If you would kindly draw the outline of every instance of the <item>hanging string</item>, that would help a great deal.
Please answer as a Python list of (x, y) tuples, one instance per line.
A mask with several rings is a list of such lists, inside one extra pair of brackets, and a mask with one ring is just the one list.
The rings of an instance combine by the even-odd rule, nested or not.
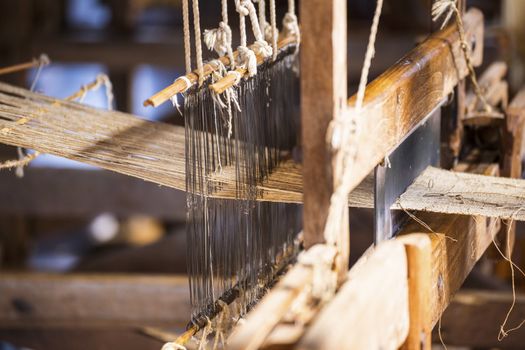
[(365, 93), (371, 62), (375, 54), (375, 42), (376, 40), (379, 22), (382, 10), (383, 0), (378, 0), (372, 24), (363, 66), (361, 73), (360, 81), (357, 95), (356, 106), (356, 110), (360, 111), (362, 107), (365, 95)]
[(270, 11), (271, 33), (271, 39), (273, 55), (272, 58), (275, 61), (277, 58), (278, 51), (277, 44), (278, 37), (279, 33), (277, 28), (276, 9), (275, 0), (270, 0)]
[[(236, 9), (239, 14), (240, 24), (240, 33), (241, 41), (238, 50), (239, 65), (245, 67), (248, 71), (248, 76), (251, 77), (257, 73), (257, 61), (256, 54), (260, 54), (264, 58), (270, 57), (272, 54), (272, 47), (265, 41), (259, 26), (256, 10), (251, 0), (236, 0)], [(247, 46), (246, 26), (245, 17), (249, 15), (252, 28), (252, 30), (256, 40), (253, 46), (253, 50), (250, 50)]]
[(199, 86), (202, 86), (204, 79), (203, 62), (202, 49), (201, 36), (200, 21), (199, 4), (199, 0), (193, 0), (193, 6), (194, 26), (195, 42), (196, 52), (196, 56), (197, 72), (199, 79)]
[(350, 187), (351, 179), (348, 175), (354, 163), (354, 159), (357, 152), (357, 145), (353, 142), (342, 142), (346, 137), (350, 137), (355, 140), (358, 136), (359, 128), (357, 117), (362, 107), (366, 88), (369, 71), (375, 51), (375, 43), (381, 14), (383, 5), (383, 0), (378, 0), (376, 6), (375, 12), (372, 24), (363, 66), (361, 71), (361, 75), (358, 94), (355, 110), (351, 113), (346, 114), (341, 118), (331, 123), (330, 128), (332, 138), (331, 142), (333, 149), (342, 151), (341, 159), (342, 165), (341, 180), (337, 185), (330, 199), (330, 207), (326, 223), (324, 234), (327, 242), (335, 244), (335, 240), (334, 233), (339, 231), (340, 219), (343, 215), (343, 211), (347, 210), (347, 199)]
[(283, 19), (283, 32), (285, 37), (292, 36), (296, 37), (297, 45), (296, 51), (297, 49), (298, 51), (301, 39), (299, 24), (297, 16), (295, 12), (295, 0), (288, 0), (288, 10)]
[(457, 0), (437, 0), (432, 7), (432, 17), (434, 22), (437, 22), (441, 17), (445, 16), (441, 26), (442, 30), (454, 15), (458, 30), (460, 41), (460, 46), (462, 50), (473, 88), (476, 96), (483, 106), (483, 111), (488, 114), (493, 115), (500, 115), (500, 113), (495, 112), (485, 97), (477, 79), (476, 73), (473, 66), (470, 55), (470, 48), (466, 38), (462, 17), (457, 5)]
[(188, 0), (182, 0), (183, 20), (184, 45), (185, 57), (185, 64), (186, 74), (189, 74), (191, 71), (191, 36), (189, 18), (189, 7)]
[[(10, 161), (7, 162), (9, 168), (16, 166), (15, 174), (18, 178), (22, 178), (24, 175), (24, 166), (27, 166), (34, 158), (38, 156), (38, 151), (32, 154), (28, 154), (26, 150), (21, 147), (17, 147), (18, 162)], [(36, 73), (29, 91), (34, 91), (42, 71), (44, 67), (50, 64), (50, 59), (46, 54), (42, 54), (38, 60), (38, 65)]]
[[(260, 27), (264, 37), (265, 41), (270, 42), (272, 41), (272, 33), (273, 27), (267, 22), (266, 17), (266, 4), (265, 0), (252, 0), (256, 3), (258, 3), (259, 19), (259, 27)], [(273, 50), (273, 45), (272, 48)]]
[(232, 45), (232, 33), (231, 28), (228, 24), (228, 13), (227, 0), (221, 0), (221, 6), (222, 20), (219, 24), (219, 28), (204, 31), (204, 40), (205, 44), (209, 50), (214, 50), (219, 56), (223, 56), (227, 54), (229, 59), (231, 68), (234, 69), (235, 67), (235, 62), (233, 54)]

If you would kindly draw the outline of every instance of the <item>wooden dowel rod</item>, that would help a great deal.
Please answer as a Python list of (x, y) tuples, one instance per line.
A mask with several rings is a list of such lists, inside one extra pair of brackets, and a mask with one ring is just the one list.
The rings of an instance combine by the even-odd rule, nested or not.
[[(227, 74), (227, 75), (215, 83), (210, 85), (210, 87), (215, 93), (220, 94), (227, 90), (229, 88), (235, 85), (236, 81), (236, 75), (232, 74)], [(278, 43), (278, 49), (281, 49), (287, 45), (291, 44), (295, 42), (295, 37), (289, 37), (282, 40)], [(243, 78), (248, 72), (246, 68), (237, 68), (235, 71)], [(257, 61), (257, 65), (263, 64), (264, 58), (260, 54), (256, 54)]]
[[(150, 106), (157, 107), (161, 105), (177, 94), (184, 92), (187, 88), (187, 82), (177, 78), (174, 83), (147, 99), (143, 104), (145, 107)], [(210, 75), (217, 70), (217, 66), (213, 63), (204, 64), (203, 70), (205, 77)], [(278, 48), (280, 48), (293, 43), (296, 41), (295, 37), (287, 37), (279, 41)], [(185, 76), (191, 83), (192, 85), (198, 82), (198, 74), (194, 71)], [(230, 60), (226, 55), (218, 59), (226, 66), (230, 66)], [(262, 58), (257, 54), (257, 60), (258, 64), (262, 63)], [(238, 55), (238, 51), (234, 51), (234, 59), (236, 59)], [(246, 72), (246, 69), (245, 72), (239, 71), (243, 76)], [(231, 77), (234, 83), (235, 77)]]
[(8, 67), (0, 68), (0, 75), (8, 74), (21, 71), (28, 69), (37, 67), (40, 65), (45, 65), (49, 64), (49, 59), (46, 55), (42, 55), (37, 59), (33, 59), (32, 61), (18, 64), (14, 65)]

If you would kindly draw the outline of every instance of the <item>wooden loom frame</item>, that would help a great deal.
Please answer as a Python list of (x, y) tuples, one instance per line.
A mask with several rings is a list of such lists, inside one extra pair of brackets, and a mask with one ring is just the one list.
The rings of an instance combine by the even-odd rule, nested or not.
[[(309, 328), (281, 322), (291, 304), (311, 283), (314, 274), (313, 267), (300, 263), (295, 266), (249, 316), (247, 326), (237, 334), (240, 348), (269, 347), (278, 345), (305, 348), (331, 347), (336, 343), (338, 348), (365, 347), (370, 344), (354, 343), (360, 339), (377, 339), (395, 347), (405, 342), (405, 348), (416, 349), (421, 347), (421, 331), (425, 334), (424, 348), (430, 345), (430, 331), (472, 267), (491, 242), (495, 233), (487, 219), (455, 215), (424, 214), (419, 217), (437, 233), (420, 235), (421, 227), (414, 224), (405, 228), (403, 234), (417, 234), (389, 242), (381, 250), (369, 251), (347, 275), (345, 263), (348, 259), (348, 220), (343, 216), (337, 255), (340, 280), (348, 280), (340, 288), (332, 303), (322, 310), (313, 308), (319, 315)], [(305, 241), (308, 248), (326, 241), (322, 234), (334, 184), (341, 175), (339, 169), (333, 167), (334, 156), (326, 146), (326, 135), (329, 122), (346, 111), (346, 77), (346, 50), (346, 2), (342, 0), (309, 0), (301, 3), (303, 37), (302, 50), (303, 135), (304, 165)], [(357, 185), (404, 135), (465, 77), (466, 71), (461, 60), (455, 28), (451, 27), (437, 33), (435, 38), (420, 45), (401, 61), (368, 86), (364, 110), (366, 117), (363, 137), (357, 140), (360, 148), (353, 184)], [(473, 57), (474, 63), (480, 64), (483, 38), (482, 16), (474, 11), (466, 22), (476, 39), (477, 44)], [(523, 104), (517, 103), (512, 110), (518, 125), (523, 122)], [(389, 325), (397, 322), (401, 325), (398, 333), (381, 332), (379, 325)], [(376, 312), (371, 312), (368, 304), (354, 302), (365, 291)], [(282, 337), (282, 332), (301, 328), (299, 337)], [(150, 170), (148, 179), (159, 183), (164, 178)], [(0, 140), (7, 143), (23, 142), (2, 134)], [(495, 168), (491, 165), (480, 168), (484, 174), (494, 174)], [(137, 176), (145, 175), (130, 172), (124, 163), (118, 171)], [(325, 336), (339, 329), (345, 339)], [(509, 159), (516, 158), (517, 146), (510, 147)], [(133, 127), (146, 129), (149, 124), (136, 122)], [(68, 157), (82, 159), (83, 154), (71, 152)], [(107, 158), (125, 158), (121, 153), (114, 153)], [(380, 283), (386, 286), (378, 290), (368, 287)], [(356, 312), (342, 314), (341, 306)], [(402, 115), (401, 121), (396, 120), (394, 111)], [(389, 289), (389, 297), (385, 298), (383, 289)], [(344, 328), (334, 327), (334, 320)], [(516, 132), (509, 124), (508, 132)], [(172, 130), (163, 130), (166, 137)], [(375, 139), (368, 138), (369, 134), (377, 135)], [(381, 276), (393, 276), (386, 281)], [(34, 144), (23, 145), (38, 149)], [(387, 123), (378, 128), (379, 121)], [(112, 164), (99, 161), (97, 165)], [(388, 260), (391, 264), (385, 265), (382, 260)], [(257, 317), (264, 322), (257, 324)]]
[[(435, 231), (431, 234), (423, 233), (420, 224), (412, 223), (404, 227), (399, 238), (368, 251), (346, 275), (349, 247), (348, 217), (343, 215), (336, 248), (337, 252), (335, 266), (340, 280), (347, 279), (332, 301), (323, 310), (314, 309), (317, 316), (310, 326), (290, 324), (284, 320), (293, 302), (312, 281), (315, 267), (298, 263), (248, 316), (247, 322), (232, 335), (233, 349), (280, 348), (318, 349), (323, 348), (352, 349), (379, 348), (430, 349), (432, 329), (474, 265), (493, 241), (499, 229), (498, 220), (457, 215), (445, 215), (425, 213), (418, 217)], [(326, 141), (330, 123), (346, 113), (347, 86), (346, 77), (346, 0), (311, 0), (301, 2), (301, 18), (303, 37), (301, 48), (301, 92), (303, 157), (304, 238), (306, 249), (328, 240), (323, 234), (334, 186), (343, 174), (336, 161), (337, 151), (331, 151)], [(356, 141), (359, 147), (352, 183), (355, 187), (417, 123), (459, 84), (459, 89), (466, 88), (461, 81), (466, 75), (463, 59), (449, 39), (456, 29), (453, 25), (448, 33), (435, 37), (451, 45), (446, 47), (426, 41), (394, 67), (368, 86), (362, 122), (366, 131), (376, 131), (375, 137), (363, 136)], [(476, 18), (467, 31), (476, 44), (472, 57), (475, 66), (482, 62), (483, 20), (482, 14), (473, 10), (467, 16)], [(498, 175), (497, 164), (473, 169), (485, 175)], [(520, 109), (520, 126), (507, 133), (520, 135), (525, 113)], [(521, 151), (511, 146), (504, 164), (517, 163), (508, 160)], [(404, 64), (417, 65), (420, 71), (411, 74), (401, 68)], [(446, 64), (455, 65), (459, 74), (443, 77), (449, 73)], [(523, 97), (517, 96), (515, 104), (523, 106)], [(464, 163), (455, 167), (460, 171), (470, 167)], [(514, 136), (510, 142), (521, 142), (521, 137)], [(458, 90), (461, 106), (465, 94)], [(374, 126), (382, 123), (381, 130)], [(425, 91), (418, 95), (417, 89)]]

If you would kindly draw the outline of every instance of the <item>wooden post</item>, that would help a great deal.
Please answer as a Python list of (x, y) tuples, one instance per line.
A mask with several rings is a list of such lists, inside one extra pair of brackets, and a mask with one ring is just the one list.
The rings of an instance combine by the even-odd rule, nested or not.
[(410, 234), (412, 235), (401, 236), (398, 240), (404, 244), (407, 257), (408, 289), (409, 301), (409, 333), (401, 349), (404, 350), (431, 350), (431, 335), (432, 329), (430, 315), (431, 266), (431, 241), (427, 234)]
[[(301, 48), (301, 92), (304, 204), (304, 242), (306, 248), (325, 241), (324, 230), (330, 205), (330, 198), (340, 174), (332, 166), (332, 158), (326, 142), (327, 132), (330, 122), (346, 111), (347, 89), (347, 49), (346, 0), (310, 0), (301, 2), (302, 39)], [(346, 273), (349, 247), (349, 234), (348, 211), (341, 218), (342, 223), (338, 243), (339, 257), (338, 270)]]

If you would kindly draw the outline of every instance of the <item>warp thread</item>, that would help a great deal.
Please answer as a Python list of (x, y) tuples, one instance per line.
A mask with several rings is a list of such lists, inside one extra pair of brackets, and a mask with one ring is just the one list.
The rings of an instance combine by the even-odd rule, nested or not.
[[(108, 76), (100, 73), (92, 83), (83, 86), (76, 92), (65, 99), (68, 101), (72, 101), (78, 99), (80, 103), (89, 91), (97, 90), (100, 86), (104, 85), (107, 102), (107, 106), (108, 110), (112, 110), (114, 97), (112, 84)], [(42, 154), (38, 151), (34, 151), (33, 153), (29, 153), (19, 146), (17, 149), (18, 156), (18, 160), (8, 160), (0, 164), (0, 170), (5, 169), (17, 168), (15, 173), (17, 177), (23, 177), (23, 168), (27, 166), (35, 159)], [(23, 118), (16, 122), (17, 125), (22, 125), (28, 122), (29, 118)], [(9, 130), (3, 131), (8, 132)]]

